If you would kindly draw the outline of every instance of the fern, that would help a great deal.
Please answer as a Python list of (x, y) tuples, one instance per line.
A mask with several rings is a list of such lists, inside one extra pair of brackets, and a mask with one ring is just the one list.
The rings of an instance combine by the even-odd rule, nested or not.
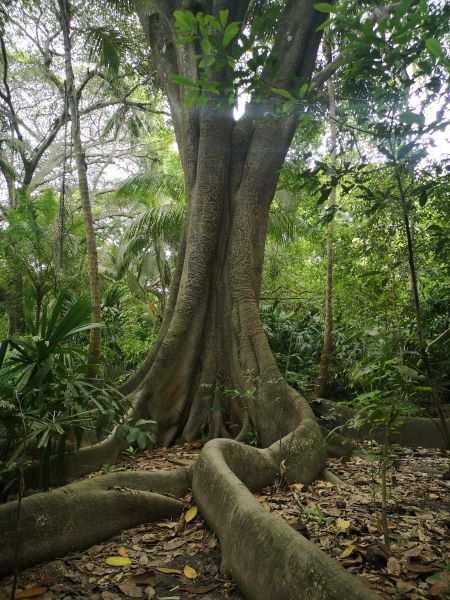
[(119, 31), (113, 28), (109, 28), (104, 26), (90, 28), (87, 33), (87, 41), (90, 46), (89, 59), (93, 62), (98, 62), (98, 64), (112, 73), (117, 73), (123, 57), (129, 45), (127, 38)]

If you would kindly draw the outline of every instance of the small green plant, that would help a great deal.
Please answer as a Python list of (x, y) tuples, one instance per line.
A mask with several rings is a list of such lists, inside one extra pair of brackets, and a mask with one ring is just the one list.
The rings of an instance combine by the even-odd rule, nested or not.
[(140, 419), (132, 426), (125, 423), (118, 425), (115, 435), (118, 440), (125, 439), (130, 445), (126, 450), (127, 453), (134, 454), (137, 449), (143, 450), (148, 446), (149, 442), (155, 444), (157, 440), (156, 436), (153, 432), (148, 430), (148, 426), (156, 423), (154, 420)]
[(417, 382), (422, 379), (422, 375), (413, 369), (401, 363), (400, 358), (394, 358), (368, 362), (358, 365), (353, 371), (353, 380), (368, 390), (360, 394), (349, 403), (355, 410), (355, 414), (347, 424), (354, 429), (367, 428), (370, 434), (376, 434), (381, 435), (381, 450), (379, 454), (374, 456), (374, 461), (378, 462), (381, 481), (381, 521), (385, 544), (389, 547), (389, 534), (387, 516), (387, 476), (392, 464), (392, 446), (390, 440), (391, 435), (401, 426), (405, 417), (414, 413), (417, 409), (411, 399), (418, 388)]

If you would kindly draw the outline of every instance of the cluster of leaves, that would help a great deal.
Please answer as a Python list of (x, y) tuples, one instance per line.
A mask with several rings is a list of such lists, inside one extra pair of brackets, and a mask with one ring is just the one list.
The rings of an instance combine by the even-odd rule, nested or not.
[(272, 349), (277, 359), (281, 371), (289, 383), (301, 391), (309, 391), (312, 387), (320, 354), (323, 336), (323, 330), (318, 310), (308, 311), (300, 311), (292, 309), (287, 309), (276, 299), (272, 303), (262, 305), (260, 312), (262, 323)]
[[(264, 69), (267, 75), (276, 71), (278, 59), (272, 52), (274, 29), (280, 8), (276, 3), (268, 3), (262, 7), (257, 16), (246, 23), (235, 21), (229, 21), (229, 9), (219, 11), (219, 18), (199, 12), (195, 14), (190, 11), (175, 11), (177, 37), (177, 45), (194, 44), (198, 52), (194, 55), (198, 66), (198, 76), (195, 80), (183, 75), (172, 76), (172, 81), (187, 88), (185, 103), (188, 107), (194, 104), (199, 108), (206, 104), (211, 93), (220, 97), (219, 106), (225, 107), (235, 105), (237, 93), (251, 95), (256, 102), (269, 95), (283, 97), (282, 111), (289, 110), (294, 99), (288, 90), (269, 86), (262, 75)], [(304, 97), (308, 87), (305, 82), (300, 86), (299, 99)], [(223, 72), (232, 73), (232, 77), (227, 77), (224, 84)]]
[(120, 394), (99, 380), (85, 379), (87, 367), (82, 334), (99, 325), (90, 323), (91, 303), (85, 296), (72, 301), (65, 292), (61, 292), (53, 304), (44, 306), (39, 331), (33, 330), (31, 338), (10, 338), (3, 341), (0, 353), (0, 413), (6, 436), (2, 443), (2, 461), (1, 476), (4, 481), (14, 479), (19, 471), (29, 467), (36, 455), (41, 463), (43, 488), (49, 485), (51, 455), (57, 455), (59, 476), (63, 477), (64, 459), (69, 447), (78, 448), (86, 432), (91, 430), (100, 435), (107, 430), (123, 416), (126, 406)]

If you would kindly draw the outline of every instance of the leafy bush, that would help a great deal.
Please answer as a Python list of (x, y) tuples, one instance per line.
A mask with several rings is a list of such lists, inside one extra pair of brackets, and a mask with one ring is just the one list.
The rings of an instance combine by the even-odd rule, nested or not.
[(65, 455), (70, 446), (78, 448), (86, 431), (96, 430), (98, 436), (118, 421), (125, 411), (124, 402), (119, 394), (100, 380), (86, 380), (84, 374), (88, 366), (85, 359), (85, 352), (78, 342), (81, 334), (99, 325), (90, 323), (91, 302), (85, 296), (71, 302), (66, 293), (62, 292), (51, 307), (47, 304), (43, 310), (39, 332), (35, 331), (29, 339), (11, 338), (3, 341), (0, 348), (0, 419), (3, 425), (5, 435), (2, 445), (2, 462), (0, 468), (0, 477), (6, 482), (17, 477), (17, 472), (27, 468), (37, 456), (41, 466), (41, 481), (44, 488), (48, 487), (51, 455), (58, 455), (58, 475), (63, 476)]
[(262, 306), (260, 313), (264, 329), (266, 333), (271, 347), (277, 359), (281, 371), (291, 385), (302, 391), (307, 391), (311, 389), (317, 372), (317, 366), (320, 356), (323, 337), (323, 329), (317, 312), (313, 311), (297, 312), (293, 310), (286, 311), (276, 299), (273, 303)]

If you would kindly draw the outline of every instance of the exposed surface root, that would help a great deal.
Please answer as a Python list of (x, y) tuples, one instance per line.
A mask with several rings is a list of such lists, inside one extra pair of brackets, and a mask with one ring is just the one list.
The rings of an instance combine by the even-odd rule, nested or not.
[[(183, 509), (183, 503), (160, 493), (184, 494), (189, 486), (189, 469), (179, 469), (175, 471), (151, 473), (145, 472), (129, 472), (112, 474), (76, 482), (49, 492), (36, 494), (23, 499), (20, 512), (19, 552), (18, 567), (22, 568), (84, 548), (126, 529), (142, 523), (178, 515)], [(14, 553), (16, 534), (17, 502), (11, 502), (0, 506), (0, 539), (4, 542), (0, 567), (0, 575), (10, 572), (14, 569)]]
[[(22, 504), (19, 544), (20, 567), (32, 564), (87, 547), (128, 527), (181, 513), (182, 502), (159, 494), (184, 495), (192, 480), (194, 498), (205, 518), (220, 540), (223, 570), (234, 578), (246, 596), (252, 600), (310, 600), (373, 599), (377, 597), (320, 550), (280, 519), (266, 512), (250, 492), (271, 484), (278, 478), (293, 482), (309, 483), (319, 476), (325, 465), (325, 449), (319, 427), (307, 403), (290, 390), (286, 418), (293, 431), (262, 451), (228, 439), (217, 439), (206, 443), (195, 466), (166, 472), (128, 472), (111, 474), (75, 483), (50, 492), (25, 498)], [(1, 564), (2, 572), (12, 571), (16, 506), (15, 502), (0, 507), (0, 536), (8, 541), (8, 551)]]
[(222, 555), (222, 568), (227, 575), (231, 575), (249, 600), (309, 600), (376, 599), (377, 595), (369, 590), (314, 545), (284, 522), (264, 510), (249, 490), (271, 482), (276, 471), (276, 465), (267, 452), (248, 448), (227, 440), (214, 440), (205, 446), (194, 469), (193, 482), (194, 496), (207, 522), (219, 537)]
[[(325, 427), (333, 430), (338, 427), (341, 437), (334, 432), (332, 440), (328, 442), (330, 456), (340, 456), (350, 449), (348, 442), (341, 444), (342, 436), (355, 439), (365, 439), (369, 437), (381, 442), (383, 438), (383, 431), (369, 432), (368, 428), (355, 429), (346, 425), (347, 421), (354, 417), (355, 412), (352, 408), (341, 406), (330, 400), (318, 398), (316, 404), (319, 420), (321, 416)], [(431, 417), (406, 417), (402, 425), (396, 430), (390, 433), (390, 442), (408, 447), (443, 448), (447, 445), (440, 426), (439, 420)], [(450, 429), (450, 418), (447, 418), (447, 428)]]

